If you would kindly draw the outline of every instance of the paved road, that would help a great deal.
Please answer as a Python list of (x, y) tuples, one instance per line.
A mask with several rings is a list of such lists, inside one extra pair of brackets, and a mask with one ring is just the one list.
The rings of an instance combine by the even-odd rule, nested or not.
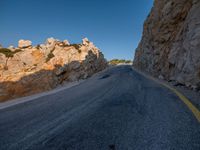
[(17, 149), (21, 150), (25, 149), (42, 150), (48, 149), (53, 150), (57, 149), (66, 150), (157, 150), (200, 150), (200, 125), (193, 115), (183, 103), (179, 100), (177, 96), (167, 89), (133, 71), (130, 66), (118, 66), (103, 72), (72, 88), (59, 92), (55, 94), (42, 97), (35, 100), (0, 110), (0, 150), (13, 150)]

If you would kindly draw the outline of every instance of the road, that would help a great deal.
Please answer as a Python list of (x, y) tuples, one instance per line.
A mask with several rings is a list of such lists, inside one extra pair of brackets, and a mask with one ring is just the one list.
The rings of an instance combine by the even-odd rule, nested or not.
[(117, 66), (109, 69), (98, 74), (78, 85), (60, 92), (38, 98), (36, 100), (27, 102), (0, 110), (0, 150), (22, 150), (26, 149), (31, 150), (45, 150), (47, 149), (54, 150), (58, 149), (63, 150), (200, 150), (200, 124), (189, 109), (186, 106), (173, 92), (151, 80), (144, 77), (132, 69), (131, 66)]

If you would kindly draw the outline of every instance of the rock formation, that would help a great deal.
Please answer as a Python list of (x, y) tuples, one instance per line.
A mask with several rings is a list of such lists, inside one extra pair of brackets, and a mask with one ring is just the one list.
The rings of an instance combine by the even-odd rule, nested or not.
[(18, 45), (19, 48), (24, 48), (31, 47), (32, 46), (32, 42), (28, 40), (19, 40)]
[(107, 63), (102, 53), (89, 40), (84, 39), (82, 44), (70, 44), (67, 40), (61, 41), (52, 38), (47, 39), (45, 44), (41, 44), (36, 46), (31, 46), (32, 41), (20, 40), (17, 48), (7, 49), (9, 48), (0, 48), (0, 101), (6, 100), (18, 97), (25, 96), (44, 91), (50, 90), (61, 84), (65, 82), (69, 82), (87, 78), (97, 72), (102, 70), (107, 67)]
[(161, 76), (166, 79), (171, 80), (175, 80), (186, 85), (195, 87), (200, 85), (200, 0), (155, 0), (154, 5), (147, 19), (144, 24), (144, 29), (142, 39), (136, 51), (134, 61), (134, 66), (139, 69), (148, 72), (157, 77)]

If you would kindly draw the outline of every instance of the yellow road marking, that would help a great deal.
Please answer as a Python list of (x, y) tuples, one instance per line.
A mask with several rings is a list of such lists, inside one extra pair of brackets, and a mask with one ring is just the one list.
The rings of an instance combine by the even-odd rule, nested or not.
[(191, 111), (198, 121), (200, 124), (200, 111), (192, 104), (188, 98), (187, 98), (177, 90), (174, 88), (164, 83), (159, 81), (156, 79), (152, 77), (150, 77), (141, 72), (137, 70), (133, 69), (134, 70), (138, 72), (144, 76), (151, 79), (156, 82), (164, 86), (169, 89), (178, 96), (181, 101), (184, 102), (184, 103)]
[(187, 98), (177, 90), (174, 88), (173, 88), (170, 86), (163, 83), (161, 83), (161, 84), (169, 89), (175, 93), (180, 99), (181, 100), (185, 103), (185, 104), (192, 112), (196, 118), (199, 122), (200, 124), (200, 111), (192, 104), (188, 98)]

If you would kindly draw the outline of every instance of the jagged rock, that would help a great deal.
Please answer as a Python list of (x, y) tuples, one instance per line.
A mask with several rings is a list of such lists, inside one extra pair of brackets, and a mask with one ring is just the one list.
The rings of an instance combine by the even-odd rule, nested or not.
[(18, 43), (18, 47), (21, 48), (27, 48), (32, 46), (32, 42), (28, 40), (19, 40)]
[(54, 44), (54, 46), (57, 41), (57, 40), (52, 37), (50, 39), (49, 37), (46, 41), (46, 45), (50, 45)]
[(66, 65), (63, 66), (58, 68), (55, 72), (56, 76), (59, 76), (65, 73), (66, 73), (68, 66)]
[[(0, 85), (1, 89), (0, 94), (0, 101), (28, 95), (53, 89), (54, 88), (63, 82), (76, 81), (92, 76), (95, 73), (102, 70), (107, 67), (107, 63), (99, 49), (92, 44), (85, 45), (81, 44), (75, 44), (80, 46), (66, 45), (70, 43), (65, 41), (60, 41), (53, 38), (48, 38), (45, 44), (41, 44), (34, 47), (23, 47), (24, 49), (22, 51), (16, 48), (17, 52), (9, 59), (0, 53)], [(8, 70), (3, 70), (6, 63), (6, 61)]]
[(53, 38), (49, 38), (46, 40), (46, 44), (45, 47), (46, 45), (46, 50), (49, 50), (50, 51), (54, 49), (56, 45), (57, 41), (57, 40)]
[(63, 42), (65, 46), (66, 45), (67, 47), (67, 45), (71, 45), (70, 44), (68, 40), (64, 40)]
[(76, 70), (80, 68), (81, 66), (81, 65), (78, 61), (74, 61), (70, 63), (69, 68), (71, 70)]
[(82, 43), (83, 45), (87, 45), (91, 42), (87, 39), (89, 38), (86, 38), (82, 39)]
[(200, 82), (200, 50), (199, 52), (200, 46), (200, 1), (198, 0), (155, 0), (153, 8), (150, 14), (144, 24), (144, 27), (142, 39), (136, 51), (133, 65), (137, 68), (148, 72), (155, 76), (163, 75), (166, 80), (173, 79), (181, 83), (186, 84), (186, 83), (194, 86)]

